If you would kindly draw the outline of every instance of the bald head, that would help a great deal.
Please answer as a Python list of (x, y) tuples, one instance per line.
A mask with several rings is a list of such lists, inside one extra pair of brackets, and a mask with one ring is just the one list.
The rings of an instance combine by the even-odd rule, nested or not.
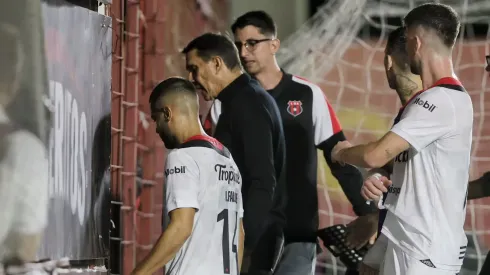
[(153, 90), (149, 99), (152, 111), (163, 111), (162, 109), (166, 107), (170, 108), (172, 111), (184, 116), (194, 116), (198, 114), (199, 104), (197, 92), (193, 84), (189, 81), (183, 78), (177, 77), (171, 77), (158, 84)]

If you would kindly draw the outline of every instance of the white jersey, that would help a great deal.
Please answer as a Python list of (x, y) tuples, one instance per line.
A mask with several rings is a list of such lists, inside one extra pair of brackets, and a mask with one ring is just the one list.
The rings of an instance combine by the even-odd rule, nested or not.
[(167, 157), (165, 173), (165, 192), (164, 227), (168, 226), (170, 212), (179, 208), (196, 208), (192, 234), (173, 259), (166, 266), (166, 275), (172, 275), (203, 274), (203, 275), (238, 274), (238, 247), (240, 224), (240, 220), (243, 216), (243, 209), (241, 189), (241, 177), (238, 169), (228, 150), (216, 140), (207, 136), (195, 136), (187, 141), (178, 149), (172, 150)]
[(472, 142), (473, 110), (471, 99), (458, 80), (451, 78), (443, 78), (432, 87), (414, 96), (405, 107), (399, 119), (393, 127), (391, 131), (405, 139), (411, 145), (409, 149), (395, 157), (392, 179), (393, 185), (389, 187), (389, 194), (384, 202), (388, 212), (382, 231), (390, 240), (411, 256), (425, 264), (452, 270), (459, 270), (465, 254), (467, 241), (464, 229), (471, 146)]

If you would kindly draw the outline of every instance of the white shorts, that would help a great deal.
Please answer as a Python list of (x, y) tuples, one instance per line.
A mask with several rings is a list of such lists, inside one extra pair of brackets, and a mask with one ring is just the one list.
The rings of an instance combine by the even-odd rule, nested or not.
[(440, 269), (435, 267), (430, 267), (431, 263), (425, 264), (419, 260), (412, 257), (408, 255), (390, 241), (389, 240), (383, 264), (381, 270), (380, 275), (426, 275), (424, 274), (433, 275), (457, 275), (458, 271), (444, 269)]

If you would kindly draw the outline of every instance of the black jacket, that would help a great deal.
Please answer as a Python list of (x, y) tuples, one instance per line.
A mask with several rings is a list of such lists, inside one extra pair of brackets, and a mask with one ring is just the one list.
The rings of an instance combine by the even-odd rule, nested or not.
[(222, 104), (221, 114), (215, 130), (214, 136), (229, 149), (241, 173), (243, 182), (242, 191), (244, 211), (245, 247), (252, 250), (266, 230), (282, 231), (285, 224), (284, 208), (285, 204), (285, 180), (284, 176), (285, 156), (285, 140), (279, 111), (273, 98), (261, 87), (259, 83), (247, 74), (242, 74), (221, 92), (218, 97)]

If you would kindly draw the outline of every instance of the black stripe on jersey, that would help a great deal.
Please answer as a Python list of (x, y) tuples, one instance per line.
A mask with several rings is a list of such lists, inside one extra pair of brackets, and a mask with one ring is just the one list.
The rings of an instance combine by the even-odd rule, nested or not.
[(467, 92), (466, 91), (463, 87), (459, 85), (445, 84), (440, 84), (436, 86), (439, 87), (443, 87), (449, 89), (455, 90), (463, 92)]
[(222, 148), (217, 148), (214, 144), (207, 140), (201, 139), (193, 139), (195, 140), (188, 141), (182, 144), (179, 148), (201, 147), (209, 148), (214, 150), (221, 155), (229, 159), (231, 155), (229, 151), (226, 147), (222, 146)]

